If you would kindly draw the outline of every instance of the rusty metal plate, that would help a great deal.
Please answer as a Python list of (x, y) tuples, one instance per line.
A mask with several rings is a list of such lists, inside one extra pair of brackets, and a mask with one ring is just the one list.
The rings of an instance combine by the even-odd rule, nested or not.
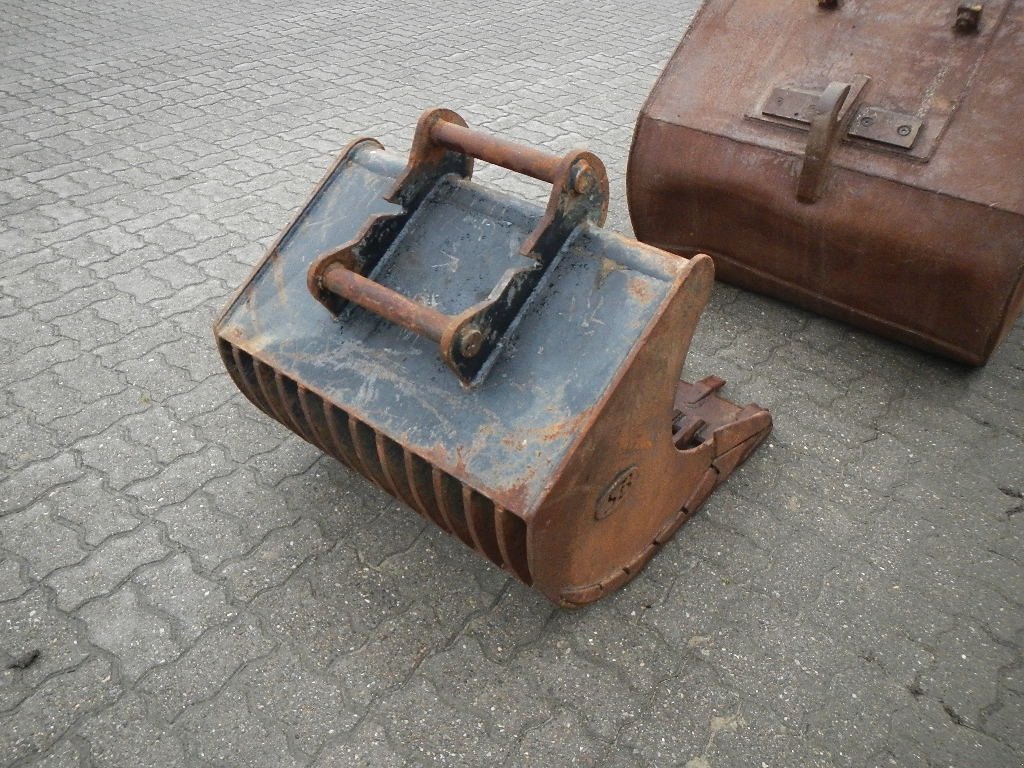
[(863, 106), (856, 113), (850, 123), (848, 134), (853, 137), (860, 138), (903, 149), (910, 149), (914, 144), (921, 130), (923, 121), (913, 116), (873, 106)]
[(803, 124), (809, 125), (815, 113), (814, 107), (821, 91), (777, 87), (773, 89), (761, 110), (761, 114)]

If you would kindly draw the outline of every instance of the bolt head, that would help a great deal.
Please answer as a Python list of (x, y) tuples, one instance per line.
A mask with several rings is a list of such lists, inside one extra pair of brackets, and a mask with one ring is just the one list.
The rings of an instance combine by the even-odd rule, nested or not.
[(459, 339), (459, 352), (465, 357), (470, 358), (474, 357), (480, 352), (483, 342), (483, 335), (481, 331), (474, 327), (470, 326), (465, 328), (460, 332)]
[(582, 160), (574, 164), (572, 170), (572, 184), (574, 191), (580, 194), (584, 194), (589, 191), (594, 185), (595, 181), (590, 164)]
[(977, 3), (961, 3), (957, 9), (957, 16), (955, 22), (955, 28), (958, 33), (966, 34), (973, 33), (978, 31), (983, 10), (983, 4)]

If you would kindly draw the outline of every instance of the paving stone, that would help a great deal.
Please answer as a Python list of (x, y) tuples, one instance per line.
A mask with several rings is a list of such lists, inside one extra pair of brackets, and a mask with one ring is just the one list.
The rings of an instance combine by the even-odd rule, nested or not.
[(89, 642), (116, 655), (126, 678), (132, 682), (150, 668), (173, 659), (180, 654), (182, 647), (175, 640), (174, 626), (165, 613), (155, 610), (143, 601), (136, 589), (130, 584), (126, 584), (111, 594), (100, 598), (79, 609), (78, 613), (88, 627)]
[(24, 507), (43, 494), (48, 490), (60, 485), (71, 482), (84, 473), (76, 465), (73, 455), (65, 452), (54, 457), (27, 466), (0, 480), (0, 513), (4, 513)]
[(482, 722), (475, 717), (465, 715), (439, 699), (435, 690), (425, 680), (416, 679), (386, 699), (381, 708), (389, 716), (391, 737), (394, 742), (403, 745), (408, 761), (414, 763), (443, 766), (491, 766), (504, 760), (509, 749), (500, 741), (488, 736)]
[(331, 665), (331, 672), (342, 680), (352, 701), (359, 706), (367, 706), (375, 699), (400, 687), (436, 646), (444, 641), (447, 633), (445, 626), (432, 617), (431, 612), (420, 606), (414, 606), (393, 619), (386, 620), (372, 630), (368, 638), (355, 648), (345, 648), (344, 638), (326, 638), (333, 641), (336, 647), (328, 649), (339, 655)]
[(39, 760), (31, 763), (38, 768), (78, 768), (81, 764), (81, 756), (77, 748), (73, 745), (69, 739), (65, 739), (51, 749)]
[(501, 594), (496, 604), (489, 610), (473, 618), (467, 626), (466, 633), (478, 640), (483, 655), (499, 664), (508, 663), (522, 648), (532, 646), (540, 639), (548, 622), (556, 615), (557, 609), (534, 592), (515, 582), (509, 582), (509, 588)]
[(119, 366), (129, 384), (145, 391), (153, 400), (162, 401), (168, 397), (182, 393), (194, 387), (195, 383), (184, 370), (169, 363), (157, 350), (148, 352), (144, 357), (126, 361)]
[(57, 378), (57, 386), (66, 386), (79, 392), (83, 402), (91, 402), (117, 393), (124, 389), (124, 383), (117, 373), (106, 368), (97, 356), (83, 355), (74, 360), (54, 365), (53, 370)]
[(260, 592), (284, 582), (302, 563), (326, 549), (327, 545), (316, 526), (310, 521), (303, 519), (288, 527), (274, 530), (250, 553), (240, 560), (229, 564), (220, 570), (218, 577), (226, 583), (234, 596), (244, 602), (248, 602)]
[[(0, 361), (0, 374), (5, 381), (18, 382), (26, 381), (50, 368), (54, 363), (74, 359), (79, 352), (78, 345), (70, 340), (63, 338), (59, 338), (51, 344), (47, 344), (35, 347), (23, 353), (11, 353)], [(28, 334), (28, 338), (35, 338), (38, 334), (34, 331)]]
[(220, 449), (207, 447), (194, 454), (187, 454), (166, 465), (155, 475), (148, 479), (130, 485), (125, 492), (150, 504), (159, 505), (181, 502), (209, 480), (229, 474), (235, 466)]
[(388, 743), (387, 735), (383, 728), (373, 720), (363, 720), (349, 738), (342, 739), (326, 744), (312, 765), (316, 768), (402, 768), (410, 763)]
[[(255, 456), (272, 450), (279, 445), (285, 436), (279, 426), (268, 418), (258, 417), (251, 413), (252, 405), (247, 401), (241, 402), (235, 397), (212, 412), (198, 415), (194, 422), (198, 424), (198, 434), (204, 439), (222, 446), (235, 461), (247, 462)], [(168, 404), (175, 408), (175, 401), (171, 400)]]
[(250, 463), (257, 472), (263, 482), (270, 485), (276, 485), (288, 477), (300, 476), (310, 469), (321, 457), (321, 453), (311, 445), (293, 435), (287, 435), (277, 446), (256, 456)]
[(1024, 747), (1024, 695), (1014, 691), (1009, 691), (1004, 694), (997, 710), (986, 718), (986, 729), (1003, 735), (1003, 741), (1014, 750), (1018, 752)]
[(172, 622), (179, 641), (185, 646), (193, 642), (209, 627), (232, 619), (235, 613), (228, 604), (224, 591), (219, 584), (196, 574), (187, 555), (179, 554), (140, 569), (133, 577), (134, 584), (138, 586), (138, 593), (150, 606), (159, 606), (159, 611), (167, 615)]
[(33, 377), (20, 381), (11, 388), (14, 401), (22, 408), (24, 413), (40, 424), (47, 425), (54, 420), (75, 413), (81, 409), (85, 402), (81, 394), (66, 385), (60, 383), (56, 375), (51, 369)]
[(5, 434), (6, 446), (0, 456), (0, 472), (9, 473), (27, 465), (51, 458), (60, 451), (57, 442), (49, 431), (39, 426), (31, 420), (29, 411), (20, 409), (0, 419), (0, 433)]
[(5, 657), (0, 675), (11, 688), (21, 691), (26, 695), (41, 682), (57, 673), (76, 668), (90, 652), (76, 623), (54, 607), (43, 589), (37, 587), (6, 604), (0, 610), (0, 647)]
[(139, 682), (139, 687), (148, 693), (157, 710), (167, 720), (176, 720), (186, 708), (212, 697), (234, 675), (246, 664), (269, 653), (275, 646), (251, 619), (244, 617), (230, 624), (217, 626), (205, 633), (178, 658), (147, 673)]
[(345, 689), (338, 680), (329, 675), (309, 669), (296, 654), (282, 647), (272, 654), (256, 660), (233, 680), (231, 684), (244, 689), (253, 715), (271, 726), (283, 727), (299, 753), (311, 756), (318, 752), (334, 735), (350, 730), (358, 724), (361, 712), (358, 707), (349, 706)]
[(28, 562), (30, 575), (37, 579), (43, 579), (56, 569), (79, 562), (85, 558), (87, 552), (79, 546), (75, 532), (52, 517), (44, 504), (37, 503), (22, 511), (0, 518), (0, 539), (7, 550), (15, 553)]
[(44, 754), (77, 720), (99, 710), (117, 698), (122, 688), (114, 681), (109, 663), (98, 659), (91, 659), (76, 668), (50, 678), (19, 705), (0, 731), (0, 753), (11, 762)]
[(21, 578), (19, 565), (16, 560), (8, 556), (0, 556), (0, 601), (7, 601), (18, 597), (29, 589), (29, 583)]
[(950, 715), (940, 701), (920, 696), (915, 703), (901, 709), (892, 716), (889, 731), (889, 748), (896, 765), (918, 765), (1013, 766), (1020, 761), (1012, 747), (983, 733), (957, 722), (955, 715)]
[[(589, 731), (608, 741), (612, 740), (618, 732), (639, 717), (650, 695), (639, 686), (635, 686), (620, 669), (591, 658), (572, 642), (559, 634), (552, 632), (535, 645), (525, 650), (511, 666), (512, 675), (526, 680), (530, 689), (544, 691), (548, 699), (561, 709), (572, 709)], [(662, 676), (670, 674), (672, 669), (657, 671)]]
[(128, 695), (98, 716), (87, 721), (76, 730), (76, 735), (85, 745), (85, 753), (94, 764), (122, 768), (180, 766), (186, 763), (184, 748), (179, 738), (165, 726), (154, 724), (142, 700), (136, 695)]
[(986, 711), (998, 701), (999, 670), (1010, 667), (1017, 658), (1015, 651), (996, 641), (977, 626), (964, 622), (943, 635), (936, 644), (936, 663), (921, 674), (919, 686), (923, 694), (940, 701), (957, 723), (972, 728), (980, 728)]
[[(830, 750), (814, 740), (814, 734), (806, 734), (800, 739), (798, 729), (794, 729), (781, 722), (774, 712), (761, 709), (754, 702), (744, 702), (743, 709), (729, 716), (714, 718), (711, 723), (711, 734), (702, 755), (687, 762), (689, 766), (727, 766), (748, 764), (754, 766), (798, 766), (809, 768), (834, 768), (841, 763)], [(858, 753), (856, 764), (881, 768), (890, 756)]]
[(505, 765), (523, 768), (556, 765), (575, 768), (594, 768), (601, 767), (614, 768), (636, 765), (636, 758), (626, 750), (589, 738), (578, 717), (569, 711), (559, 711), (540, 725), (525, 732), (522, 740), (506, 761)]
[[(165, 403), (175, 414), (178, 418), (195, 423), (198, 428), (204, 423), (195, 421), (195, 417), (207, 414), (236, 397), (237, 390), (228, 377), (218, 375), (207, 379), (191, 390), (166, 399)], [(245, 428), (243, 424), (240, 428), (244, 434)], [(236, 448), (233, 442), (231, 448)]]
[(702, 768), (701, 760), (710, 765), (704, 756), (711, 740), (727, 739), (743, 725), (742, 705), (736, 693), (718, 684), (711, 669), (698, 663), (688, 665), (677, 675), (669, 676), (657, 686), (648, 704), (649, 710), (644, 716), (625, 723), (618, 740), (635, 755), (641, 764), (659, 765), (672, 764), (690, 764), (692, 768)]
[[(833, 761), (837, 765), (861, 765), (866, 755), (875, 754), (887, 746), (889, 737), (887, 729), (897, 712), (913, 704), (913, 694), (903, 686), (889, 680), (878, 665), (869, 663), (850, 666), (834, 676), (828, 686), (828, 700), (809, 718), (808, 729), (816, 741), (826, 741)], [(865, 701), (863, 693), (867, 689), (873, 690), (870, 699)]]
[[(636, 113), (699, 3), (656, 0), (643, 6), (575, 0), (534, 3), (350, 3), (341, 9), (314, 2), (33, 4), (18, 0), (4, 7), (0, 134), (0, 424), (0, 720), (0, 763), (19, 765), (403, 765), (758, 766), (1017, 767), (1024, 764), (1021, 724), (1024, 560), (1024, 323), (1019, 323), (987, 366), (971, 371), (730, 286), (717, 284), (692, 345), (685, 376), (722, 375), (731, 397), (773, 408), (773, 436), (628, 587), (588, 610), (564, 612), (262, 414), (240, 395), (223, 370), (210, 332), (214, 317), (349, 139), (368, 134), (405, 153), (422, 107), (450, 104), (476, 126), (557, 151), (589, 144), (608, 164), (612, 193), (608, 227), (629, 232), (624, 173)], [(546, 186), (479, 162), (475, 178), (544, 205)], [(565, 43), (565, 29), (587, 29), (586, 50)]]
[(164, 343), (178, 338), (178, 332), (172, 324), (160, 322), (158, 316), (149, 314), (152, 310), (145, 309), (126, 296), (120, 296), (113, 300), (96, 304), (93, 309), (100, 317), (121, 327), (122, 331), (121, 337), (111, 344), (98, 347), (93, 351), (107, 365), (112, 367), (144, 355)]
[(62, 521), (81, 532), (82, 539), (88, 546), (98, 546), (111, 536), (137, 527), (141, 522), (132, 514), (136, 506), (124, 496), (105, 487), (101, 479), (94, 475), (88, 475), (56, 490), (38, 502), (37, 506), (47, 509), (56, 520)]
[(124, 426), (118, 425), (98, 435), (77, 442), (77, 448), (81, 453), (83, 461), (89, 467), (103, 473), (111, 487), (121, 490), (133, 482), (150, 477), (159, 472), (162, 466), (146, 444), (131, 440)]
[[(53, 420), (48, 426), (58, 442), (63, 446), (74, 446), (83, 438), (95, 436), (114, 425), (126, 416), (146, 410), (153, 401), (149, 394), (133, 387), (127, 387), (114, 395), (97, 400), (82, 407), (72, 414)], [(144, 447), (138, 446), (140, 450)]]
[(205, 443), (195, 438), (191, 425), (178, 419), (165, 407), (155, 405), (143, 412), (129, 416), (122, 422), (122, 430), (129, 442), (146, 446), (161, 465), (169, 464), (183, 455), (195, 453), (203, 447)]
[(214, 698), (191, 709), (180, 718), (179, 724), (189, 735), (190, 750), (201, 763), (256, 768), (271, 765), (281, 768), (297, 768), (306, 762), (290, 754), (286, 733), (282, 727), (269, 728), (253, 714), (244, 691), (229, 686)]
[(160, 541), (156, 529), (151, 526), (141, 526), (123, 535), (109, 538), (80, 564), (60, 570), (48, 577), (46, 583), (56, 591), (58, 606), (63, 610), (70, 610), (90, 599), (107, 593), (124, 580), (140, 565), (156, 561), (166, 556), (167, 550)]
[(183, 502), (162, 507), (155, 513), (155, 517), (164, 523), (170, 539), (187, 548), (201, 562), (204, 569), (211, 571), (226, 560), (240, 556), (254, 545), (254, 537), (250, 526), (246, 521), (223, 512), (207, 493), (201, 491), (191, 495)]

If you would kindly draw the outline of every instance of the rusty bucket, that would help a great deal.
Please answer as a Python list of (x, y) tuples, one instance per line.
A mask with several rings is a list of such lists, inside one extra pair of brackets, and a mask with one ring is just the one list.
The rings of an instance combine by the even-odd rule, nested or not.
[(969, 365), (984, 365), (1018, 320), (1024, 301), (1024, 0), (971, 3), (937, 0), (896, 3), (886, 0), (746, 0), (707, 0), (654, 87), (638, 119), (626, 177), (633, 229), (641, 241), (687, 256), (700, 252), (714, 257), (718, 278), (792, 303)]
[[(707, 256), (684, 259), (601, 230), (608, 204), (608, 185), (603, 163), (588, 151), (574, 151), (560, 157), (473, 132), (455, 112), (431, 109), (420, 119), (407, 163), (371, 139), (359, 139), (343, 152), (218, 320), (214, 330), (224, 363), (237, 386), (258, 408), (560, 605), (589, 603), (631, 579), (723, 480), (764, 440), (771, 428), (770, 414), (756, 405), (738, 407), (716, 394), (724, 382), (712, 377), (693, 385), (678, 380), (695, 326), (713, 285), (713, 265)], [(546, 210), (472, 182), (474, 157), (549, 182), (553, 188)]]

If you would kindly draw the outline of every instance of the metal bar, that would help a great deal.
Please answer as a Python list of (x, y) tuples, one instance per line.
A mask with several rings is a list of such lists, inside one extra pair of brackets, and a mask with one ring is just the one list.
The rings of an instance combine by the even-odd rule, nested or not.
[(328, 268), (322, 276), (323, 287), (341, 297), (358, 305), (419, 335), (439, 343), (446, 328), (452, 322), (452, 318), (430, 307), (416, 302), (386, 287), (340, 265), (335, 265)]
[(548, 183), (554, 184), (562, 158), (538, 149), (475, 131), (448, 121), (440, 120), (434, 126), (431, 132), (432, 140), (442, 146)]

